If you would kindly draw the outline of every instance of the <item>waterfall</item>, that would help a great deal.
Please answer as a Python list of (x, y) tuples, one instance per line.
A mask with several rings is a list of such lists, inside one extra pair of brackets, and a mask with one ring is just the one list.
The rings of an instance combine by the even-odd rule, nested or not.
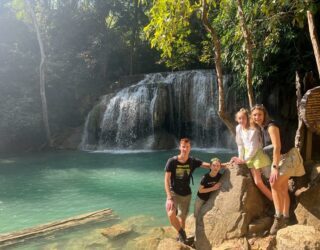
[(158, 73), (145, 75), (144, 79), (137, 83), (121, 90), (115, 94), (102, 97), (100, 102), (95, 106), (89, 114), (86, 121), (81, 146), (82, 149), (166, 149), (175, 147), (178, 139), (182, 137), (190, 137), (194, 146), (201, 147), (224, 147), (228, 145), (229, 137), (225, 127), (220, 120), (217, 114), (217, 102), (216, 77), (210, 70), (195, 70), (170, 73)]

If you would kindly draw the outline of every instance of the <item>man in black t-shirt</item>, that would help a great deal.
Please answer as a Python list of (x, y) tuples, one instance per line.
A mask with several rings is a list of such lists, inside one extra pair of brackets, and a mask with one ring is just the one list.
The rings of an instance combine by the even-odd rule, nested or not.
[(210, 168), (210, 164), (189, 156), (191, 148), (191, 143), (188, 138), (184, 138), (180, 140), (180, 154), (169, 159), (165, 167), (165, 189), (167, 197), (166, 205), (166, 209), (169, 220), (171, 224), (177, 231), (179, 235), (178, 240), (186, 244), (186, 234), (184, 230), (185, 226), (185, 221), (188, 214), (190, 204), (191, 196), (190, 179), (192, 178), (192, 174), (195, 169), (201, 166), (206, 168)]

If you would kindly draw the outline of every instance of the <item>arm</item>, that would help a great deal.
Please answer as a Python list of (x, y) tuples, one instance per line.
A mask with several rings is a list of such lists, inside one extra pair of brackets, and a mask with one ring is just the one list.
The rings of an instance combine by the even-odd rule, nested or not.
[(270, 137), (273, 147), (273, 160), (272, 164), (278, 167), (278, 166), (280, 159), (281, 145), (280, 132), (278, 127), (276, 126), (271, 126), (268, 128), (268, 132), (270, 136)]
[(244, 158), (245, 161), (248, 161), (254, 157), (259, 147), (261, 147), (260, 145), (260, 141), (259, 134), (258, 130), (254, 130), (251, 135), (249, 139), (250, 143), (248, 146), (248, 151)]
[(202, 162), (201, 167), (205, 168), (210, 169), (210, 163), (204, 162)]
[(244, 148), (243, 141), (241, 137), (241, 128), (239, 124), (236, 128), (236, 142), (238, 149), (238, 158), (243, 159), (244, 155)]
[(214, 185), (214, 186), (206, 188), (202, 185), (200, 185), (199, 190), (198, 188), (199, 193), (207, 193), (217, 190), (221, 187), (221, 183), (219, 182)]
[[(268, 128), (268, 132), (270, 136), (270, 137), (273, 147), (273, 159), (272, 166), (274, 166), (278, 167), (279, 166), (281, 147), (280, 135), (279, 128), (276, 126), (271, 126)], [(270, 183), (274, 183), (277, 180), (278, 176), (279, 173), (277, 168), (276, 169), (272, 167), (271, 174), (269, 179)]]
[(170, 182), (171, 176), (171, 172), (165, 172), (164, 185), (165, 183), (165, 190), (167, 198), (168, 199), (172, 199), (170, 188)]
[(224, 162), (226, 163), (221, 163), (221, 168), (227, 168), (230, 164), (230, 162)]

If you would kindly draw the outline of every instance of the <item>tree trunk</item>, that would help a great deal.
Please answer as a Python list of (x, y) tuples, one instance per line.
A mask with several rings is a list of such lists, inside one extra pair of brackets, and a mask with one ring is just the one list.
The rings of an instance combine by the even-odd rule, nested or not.
[(33, 8), (30, 3), (29, 0), (25, 0), (26, 5), (28, 9), (34, 25), (40, 50), (41, 58), (39, 69), (40, 73), (40, 93), (42, 105), (42, 114), (44, 126), (46, 134), (47, 142), (50, 147), (52, 146), (52, 143), (50, 130), (48, 118), (47, 102), (46, 98), (45, 87), (45, 72), (46, 56), (44, 50), (43, 42), (40, 31), (37, 19), (34, 12)]
[(217, 77), (218, 89), (218, 101), (219, 105), (218, 110), (218, 114), (221, 119), (227, 127), (230, 132), (234, 137), (235, 135), (235, 127), (232, 121), (225, 111), (224, 93), (223, 80), (222, 68), (221, 57), (221, 47), (220, 42), (214, 29), (209, 23), (208, 20), (208, 5), (206, 0), (202, 0), (202, 9), (203, 7), (202, 16), (202, 21), (205, 28), (209, 33), (211, 35), (213, 44), (215, 49), (215, 65)]
[(315, 57), (318, 71), (318, 75), (320, 76), (320, 52), (319, 43), (316, 31), (316, 28), (314, 22), (313, 14), (309, 11), (307, 11), (307, 15), (309, 30), (309, 32), (312, 44)]
[(246, 52), (246, 82), (248, 98), (250, 108), (252, 108), (254, 104), (254, 97), (252, 83), (252, 65), (253, 61), (252, 50), (252, 45), (251, 34), (246, 24), (245, 18), (243, 13), (242, 2), (241, 0), (237, 0), (238, 8), (238, 13), (241, 27), (243, 36), (244, 37)]
[(302, 149), (303, 144), (304, 146), (304, 141), (305, 127), (304, 123), (300, 115), (299, 116), (300, 107), (302, 96), (302, 81), (300, 76), (298, 72), (296, 72), (296, 91), (297, 101), (296, 101), (298, 117), (298, 127), (296, 131), (295, 140), (295, 147), (299, 148), (300, 153)]
[(36, 238), (38, 237), (47, 235), (54, 232), (59, 231), (66, 230), (74, 227), (83, 225), (89, 223), (106, 221), (110, 219), (114, 219), (117, 217), (113, 214), (111, 209), (104, 209), (84, 214), (76, 216), (63, 220), (56, 221), (49, 223), (40, 225), (30, 228), (25, 229), (20, 231), (0, 235), (0, 247), (3, 247), (23, 242), (28, 239)]

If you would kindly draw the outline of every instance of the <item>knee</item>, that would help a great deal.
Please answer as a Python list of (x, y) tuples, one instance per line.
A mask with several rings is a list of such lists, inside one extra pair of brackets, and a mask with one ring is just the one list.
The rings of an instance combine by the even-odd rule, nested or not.
[(167, 211), (167, 215), (170, 220), (171, 220), (177, 217), (175, 208), (174, 210)]

